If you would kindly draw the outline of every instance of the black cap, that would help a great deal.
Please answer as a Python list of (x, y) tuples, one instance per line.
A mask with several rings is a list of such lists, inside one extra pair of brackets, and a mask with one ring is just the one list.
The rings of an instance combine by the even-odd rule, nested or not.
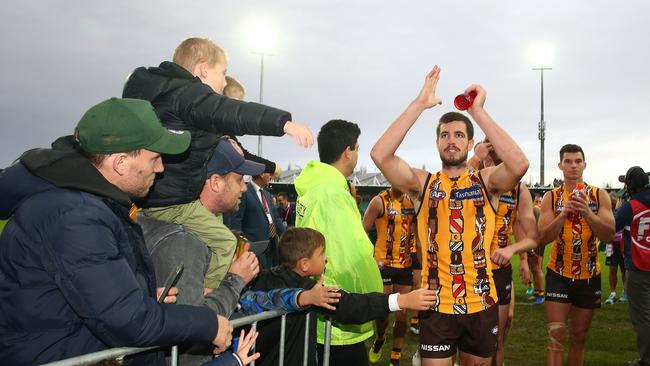
[(648, 174), (639, 166), (634, 166), (629, 168), (626, 174), (619, 176), (619, 181), (625, 184), (627, 189), (640, 190), (644, 188), (649, 182)]

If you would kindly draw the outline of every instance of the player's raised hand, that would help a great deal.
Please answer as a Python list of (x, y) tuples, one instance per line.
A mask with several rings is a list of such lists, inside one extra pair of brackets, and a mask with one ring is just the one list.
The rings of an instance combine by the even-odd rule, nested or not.
[(440, 67), (436, 65), (427, 75), (425, 78), (425, 82), (419, 94), (416, 99), (416, 102), (420, 104), (425, 108), (431, 108), (443, 102), (436, 96), (436, 89), (439, 78), (440, 72)]

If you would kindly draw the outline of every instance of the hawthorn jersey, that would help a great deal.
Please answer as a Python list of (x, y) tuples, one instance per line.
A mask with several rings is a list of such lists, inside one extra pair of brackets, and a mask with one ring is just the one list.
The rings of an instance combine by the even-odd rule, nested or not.
[(383, 261), (384, 266), (396, 268), (411, 268), (411, 262), (410, 253), (414, 245), (415, 237), (415, 212), (413, 204), (409, 196), (405, 193), (400, 201), (391, 197), (390, 191), (382, 191), (379, 195), (382, 201), (383, 207), (383, 215), (375, 220), (375, 224), (377, 232), (377, 240), (375, 246), (374, 256), (377, 261)]
[[(548, 268), (553, 271), (565, 277), (573, 279), (588, 279), (600, 274), (600, 265), (598, 259), (597, 245), (595, 236), (586, 220), (579, 215), (573, 215), (565, 220), (558, 237), (553, 241)], [(559, 215), (571, 192), (567, 191), (563, 185), (552, 190), (552, 202), (555, 215)], [(585, 189), (587, 193), (588, 204), (591, 211), (597, 214), (599, 207), (598, 188), (585, 184)]]
[(495, 304), (496, 293), (492, 275), (492, 265), (488, 255), (494, 232), (495, 212), (491, 205), (479, 172), (470, 170), (457, 177), (450, 178), (440, 172), (428, 176), (417, 217), (418, 234), (422, 247), (423, 256), (422, 271), (422, 287), (437, 291), (437, 299), (431, 309), (440, 313), (453, 314), (466, 314), (480, 312)]
[[(512, 244), (512, 233), (513, 227), (516, 217), (519, 200), (520, 185), (517, 185), (517, 187), (509, 192), (503, 193), (500, 197), (496, 212), (495, 225), (495, 230), (490, 250), (490, 258), (498, 248), (505, 248), (505, 247)], [(512, 265), (508, 262), (506, 265), (502, 266), (492, 262), (492, 269), (508, 268)]]

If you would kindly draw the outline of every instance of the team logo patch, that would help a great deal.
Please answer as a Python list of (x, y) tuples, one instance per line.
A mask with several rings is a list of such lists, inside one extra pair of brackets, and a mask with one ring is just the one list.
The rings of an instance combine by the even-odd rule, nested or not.
[(441, 200), (445, 198), (446, 197), (446, 193), (445, 191), (436, 189), (437, 190), (431, 190), (430, 193), (430, 199), (437, 200)]
[(469, 200), (473, 200), (478, 199), (483, 197), (482, 191), (478, 186), (473, 186), (465, 189), (453, 190), (451, 193), (451, 199), (456, 201)]
[(496, 326), (492, 328), (491, 332), (493, 335), (497, 335), (498, 333), (498, 326)]

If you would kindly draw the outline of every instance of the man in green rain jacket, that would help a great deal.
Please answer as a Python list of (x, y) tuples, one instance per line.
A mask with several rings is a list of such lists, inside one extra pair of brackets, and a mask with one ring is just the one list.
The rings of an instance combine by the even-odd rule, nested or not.
[[(320, 162), (314, 160), (309, 162), (295, 182), (295, 187), (298, 194), (296, 217), (296, 226), (313, 228), (321, 232), (326, 240), (327, 265), (325, 270), (326, 284), (336, 286), (350, 293), (384, 292), (378, 267), (373, 258), (373, 247), (364, 230), (355, 199), (351, 196), (345, 176), (352, 174), (358, 159), (358, 138), (361, 131), (356, 124), (341, 120), (331, 120), (321, 128), (318, 137), (318, 149)], [(372, 322), (358, 325), (333, 323), (330, 359), (331, 365), (368, 365), (368, 360), (364, 341), (373, 335)], [(318, 342), (319, 364), (322, 364), (324, 336), (324, 317), (318, 321)]]

